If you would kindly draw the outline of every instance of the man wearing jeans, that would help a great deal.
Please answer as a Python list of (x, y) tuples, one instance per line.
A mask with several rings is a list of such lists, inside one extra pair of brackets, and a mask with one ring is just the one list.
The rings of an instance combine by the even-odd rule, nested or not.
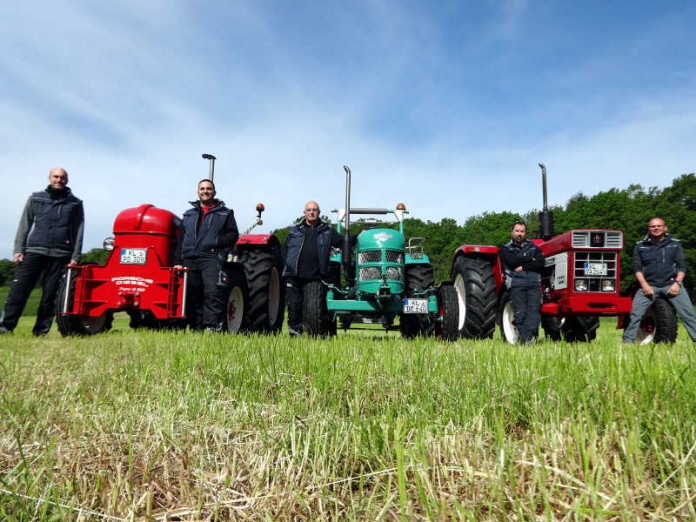
[(684, 253), (680, 242), (667, 233), (667, 228), (662, 218), (654, 217), (649, 222), (647, 236), (635, 246), (632, 262), (635, 275), (641, 288), (634, 296), (629, 323), (623, 334), (623, 343), (634, 343), (643, 316), (653, 303), (656, 296), (668, 299), (681, 319), (692, 341), (696, 341), (696, 319), (690, 299), (683, 286), (686, 269)]

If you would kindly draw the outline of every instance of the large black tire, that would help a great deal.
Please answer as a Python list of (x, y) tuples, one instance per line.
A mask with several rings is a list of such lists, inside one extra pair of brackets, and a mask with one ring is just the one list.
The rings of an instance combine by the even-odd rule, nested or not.
[(510, 298), (509, 292), (505, 291), (501, 297), (498, 309), (498, 322), (502, 339), (510, 344), (516, 344), (519, 340), (519, 333), (516, 325), (513, 307)]
[(243, 330), (251, 332), (266, 332), (275, 333), (281, 330), (283, 324), (285, 304), (284, 287), (281, 280), (282, 259), (277, 248), (256, 248), (258, 249), (243, 250), (238, 257), (245, 271), (248, 296), (248, 305), (245, 311), (243, 322)]
[(599, 326), (599, 317), (569, 316), (562, 322), (561, 330), (561, 334), (564, 340), (569, 343), (586, 342), (591, 342), (596, 338), (597, 330)]
[(437, 338), (444, 341), (456, 341), (459, 337), (458, 317), (459, 313), (458, 295), (453, 286), (448, 285), (444, 285), (439, 287), (437, 294), (438, 300), (438, 320), (436, 323), (435, 333)]
[(329, 321), (326, 299), (326, 286), (320, 281), (313, 281), (304, 285), (303, 290), (303, 332), (310, 336), (322, 336), (335, 335), (336, 331), (335, 322)]
[(663, 298), (656, 298), (651, 306), (642, 318), (636, 339), (640, 344), (659, 343), (675, 343), (677, 336), (677, 320), (675, 310), (669, 301)]
[(227, 270), (229, 279), (229, 292), (226, 304), (226, 315), (223, 321), (223, 330), (233, 333), (238, 333), (242, 328), (243, 320), (245, 316), (245, 311), (247, 307), (247, 292), (245, 276), (241, 269), (232, 268)]
[(562, 340), (562, 328), (566, 318), (559, 316), (548, 316), (542, 315), (541, 324), (547, 338), (557, 342)]
[(452, 271), (452, 279), (459, 298), (459, 329), (460, 335), (467, 338), (480, 339), (491, 338), (495, 330), (496, 320), (496, 309), (497, 301), (494, 275), (491, 262), (482, 258), (469, 258), (461, 256), (455, 261)]
[(105, 332), (111, 329), (113, 320), (113, 313), (109, 311), (98, 317), (94, 317), (75, 315), (61, 315), (62, 305), (66, 302), (66, 293), (69, 307), (71, 307), (74, 299), (75, 277), (68, 278), (67, 274), (62, 279), (58, 294), (57, 305), (56, 321), (59, 331), (62, 336), (87, 335), (91, 335)]
[[(406, 296), (409, 297), (416, 293), (422, 292), (434, 286), (434, 270), (431, 264), (410, 264), (405, 266), (405, 274)], [(425, 336), (432, 335), (435, 331), (435, 323), (428, 314), (402, 314), (400, 316), (400, 329), (401, 335), (405, 338), (413, 338), (419, 335)]]

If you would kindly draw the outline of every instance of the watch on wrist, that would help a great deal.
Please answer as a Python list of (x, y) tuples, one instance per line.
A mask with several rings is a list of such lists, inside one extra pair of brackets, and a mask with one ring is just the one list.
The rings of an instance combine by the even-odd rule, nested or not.
[(674, 280), (673, 282), (677, 284), (678, 286), (682, 287), (683, 285), (682, 281)]

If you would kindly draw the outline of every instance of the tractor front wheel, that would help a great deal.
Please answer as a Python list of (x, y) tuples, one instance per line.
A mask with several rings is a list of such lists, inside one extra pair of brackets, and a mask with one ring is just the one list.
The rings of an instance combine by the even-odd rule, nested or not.
[(303, 318), (304, 332), (310, 336), (327, 336), (336, 334), (335, 322), (329, 321), (326, 300), (326, 286), (320, 281), (313, 281), (304, 285), (303, 290)]
[(570, 343), (585, 342), (592, 342), (596, 337), (597, 331), (599, 324), (599, 317), (583, 316), (571, 316), (564, 319), (561, 328), (561, 333), (565, 341)]
[[(410, 297), (421, 296), (426, 297), (421, 294), (434, 286), (434, 270), (431, 264), (410, 264), (405, 266), (405, 275), (406, 295)], [(403, 337), (408, 339), (413, 338), (419, 335), (426, 336), (433, 334), (435, 329), (435, 321), (431, 320), (430, 314), (400, 314), (400, 330)]]
[(437, 295), (438, 299), (438, 318), (435, 329), (436, 337), (441, 340), (446, 341), (456, 341), (459, 336), (459, 323), (458, 319), (459, 313), (459, 306), (457, 292), (453, 286), (445, 285), (439, 287)]
[(675, 310), (669, 302), (663, 298), (657, 298), (642, 318), (636, 339), (642, 346), (652, 342), (657, 343), (675, 343), (677, 335), (677, 322)]
[(510, 344), (516, 344), (519, 339), (519, 333), (516, 325), (513, 307), (510, 298), (509, 292), (505, 291), (501, 297), (500, 303), (498, 307), (498, 321), (501, 334), (503, 340)]
[(228, 274), (230, 283), (230, 291), (227, 300), (226, 315), (223, 327), (226, 331), (233, 333), (237, 333), (241, 330), (247, 304), (247, 295), (244, 275), (241, 270), (230, 270)]

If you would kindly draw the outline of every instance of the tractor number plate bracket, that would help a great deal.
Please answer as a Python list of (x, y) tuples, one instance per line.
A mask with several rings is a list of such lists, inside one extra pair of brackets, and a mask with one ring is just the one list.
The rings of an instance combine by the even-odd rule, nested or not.
[(120, 264), (137, 265), (145, 265), (147, 261), (147, 248), (122, 248), (120, 255)]
[(407, 298), (403, 300), (403, 313), (414, 314), (428, 314), (428, 299), (422, 298), (423, 299), (415, 298)]

